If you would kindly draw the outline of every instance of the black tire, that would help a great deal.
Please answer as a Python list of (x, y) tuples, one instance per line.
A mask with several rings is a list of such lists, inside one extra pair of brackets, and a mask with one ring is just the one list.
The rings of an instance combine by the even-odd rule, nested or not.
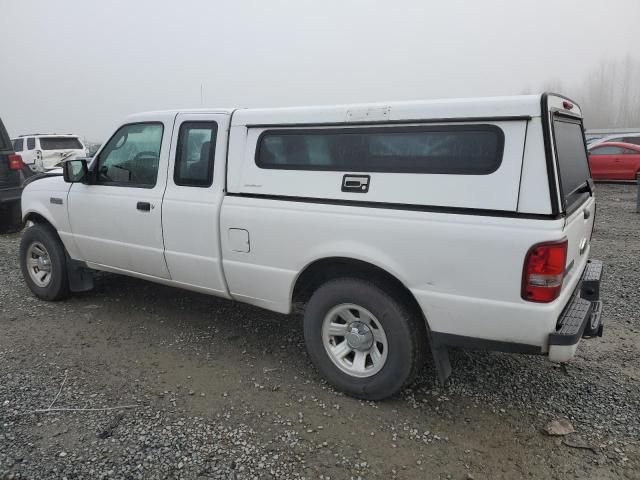
[[(36, 223), (24, 231), (20, 245), (19, 261), (24, 279), (31, 291), (39, 298), (44, 300), (53, 301), (61, 300), (66, 298), (70, 295), (65, 249), (57, 234), (53, 228), (47, 225)], [(40, 286), (35, 283), (28, 270), (27, 262), (27, 258), (30, 247), (37, 242), (44, 246), (49, 257), (51, 266), (50, 278), (46, 286)]]
[(4, 234), (7, 233), (14, 233), (19, 231), (22, 229), (21, 206), (19, 201), (1, 207), (0, 212), (0, 233)]
[[(426, 329), (422, 317), (400, 299), (402, 295), (391, 295), (392, 289), (383, 288), (365, 280), (354, 278), (342, 278), (329, 281), (318, 288), (313, 294), (305, 309), (304, 320), (304, 333), (307, 349), (313, 363), (328, 381), (338, 389), (349, 395), (366, 400), (380, 400), (398, 393), (412, 380), (423, 364), (426, 344)], [(325, 349), (322, 337), (322, 328), (325, 317), (333, 307), (347, 303), (361, 306), (373, 314), (382, 326), (386, 335), (388, 344), (387, 358), (381, 370), (371, 376), (362, 378), (345, 373), (336, 366)]]

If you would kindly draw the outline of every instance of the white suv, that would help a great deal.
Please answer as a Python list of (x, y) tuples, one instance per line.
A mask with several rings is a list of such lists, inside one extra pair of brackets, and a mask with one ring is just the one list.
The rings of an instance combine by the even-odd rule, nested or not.
[(37, 297), (54, 301), (92, 287), (92, 270), (108, 271), (256, 305), (279, 313), (292, 313), (294, 303), (304, 305), (304, 334), (310, 358), (327, 379), (339, 389), (361, 398), (378, 399), (394, 394), (410, 381), (430, 352), (442, 382), (449, 376), (448, 347), (478, 348), (547, 355), (553, 362), (571, 359), (581, 338), (602, 333), (599, 293), (602, 263), (588, 258), (595, 211), (595, 196), (587, 159), (580, 107), (558, 95), (534, 96), (272, 109), (208, 109), (142, 113), (127, 118), (92, 159), (65, 161), (64, 176), (43, 177), (25, 186), (22, 201), (24, 219), (31, 225), (23, 234), (19, 258), (26, 283)]
[(87, 149), (79, 137), (75, 135), (67, 134), (34, 134), (30, 135), (23, 135), (12, 140), (14, 149), (16, 153), (21, 155), (24, 163), (30, 167), (34, 172), (44, 172), (59, 168), (61, 164), (64, 160), (87, 156)]

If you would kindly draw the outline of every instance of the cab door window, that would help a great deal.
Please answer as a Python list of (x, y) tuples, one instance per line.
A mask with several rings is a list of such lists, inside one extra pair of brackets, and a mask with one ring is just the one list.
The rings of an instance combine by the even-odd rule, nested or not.
[(136, 123), (122, 126), (107, 143), (100, 154), (97, 162), (96, 183), (106, 185), (151, 188), (155, 186), (158, 173), (160, 152), (163, 133), (163, 124), (156, 122)]
[(190, 121), (181, 123), (179, 132), (174, 171), (174, 184), (181, 186), (208, 187), (212, 185), (215, 153), (215, 147), (217, 131), (217, 122), (208, 122)]

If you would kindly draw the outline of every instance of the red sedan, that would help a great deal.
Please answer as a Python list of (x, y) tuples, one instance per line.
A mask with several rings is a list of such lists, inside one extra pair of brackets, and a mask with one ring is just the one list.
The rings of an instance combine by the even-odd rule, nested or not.
[(605, 142), (593, 146), (589, 151), (589, 160), (592, 176), (596, 180), (635, 180), (640, 171), (640, 145), (616, 142)]

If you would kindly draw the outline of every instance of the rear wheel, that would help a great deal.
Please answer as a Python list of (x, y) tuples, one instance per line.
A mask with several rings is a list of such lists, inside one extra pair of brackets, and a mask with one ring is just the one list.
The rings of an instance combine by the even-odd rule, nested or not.
[(54, 230), (49, 226), (41, 224), (36, 224), (26, 229), (22, 237), (20, 247), (20, 264), (24, 279), (31, 290), (36, 296), (42, 299), (52, 301), (64, 299), (69, 296), (69, 285), (67, 272), (66, 257), (64, 247)]
[(327, 282), (315, 291), (305, 309), (304, 324), (305, 341), (312, 361), (329, 382), (349, 395), (369, 400), (379, 400), (393, 395), (401, 390), (414, 376), (422, 365), (426, 340), (424, 324), (420, 316), (382, 288), (367, 281), (354, 278), (342, 278)]

